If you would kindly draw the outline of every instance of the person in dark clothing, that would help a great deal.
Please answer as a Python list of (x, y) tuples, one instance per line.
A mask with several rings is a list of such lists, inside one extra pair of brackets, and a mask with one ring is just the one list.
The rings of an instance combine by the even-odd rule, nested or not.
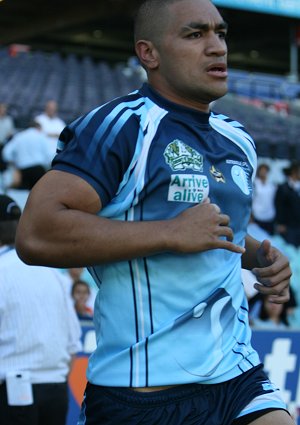
[(287, 178), (285, 182), (278, 187), (275, 198), (276, 215), (277, 231), (285, 240), (288, 243), (298, 247), (300, 246), (300, 163), (294, 161), (289, 167), (284, 169), (284, 172)]

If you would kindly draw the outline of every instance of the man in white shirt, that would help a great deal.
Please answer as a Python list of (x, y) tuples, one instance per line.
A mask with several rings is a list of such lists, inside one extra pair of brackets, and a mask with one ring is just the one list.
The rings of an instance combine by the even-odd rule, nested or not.
[(15, 132), (15, 128), (13, 120), (11, 116), (7, 114), (7, 105), (4, 103), (0, 103), (0, 173), (6, 170), (7, 166), (5, 162), (2, 157), (2, 150), (4, 145)]
[(7, 141), (15, 132), (15, 128), (13, 120), (11, 116), (7, 114), (7, 105), (4, 103), (0, 103), (0, 146), (4, 145)]
[(269, 177), (270, 168), (268, 164), (262, 163), (257, 168), (256, 178), (254, 182), (253, 191), (252, 211), (254, 220), (259, 226), (270, 234), (274, 234), (275, 206), (275, 200), (276, 186), (273, 182), (269, 180), (268, 175)]
[(14, 238), (21, 210), (11, 198), (5, 195), (0, 195), (0, 333), (1, 337), (0, 352), (0, 425), (65, 425), (68, 408), (68, 394), (67, 377), (71, 367), (72, 359), (76, 352), (81, 350), (81, 329), (65, 285), (64, 276), (58, 270), (50, 268), (29, 266), (23, 263), (18, 257), (14, 248)]
[(49, 145), (50, 149), (52, 153), (52, 159), (56, 152), (56, 147), (59, 135), (62, 131), (66, 125), (66, 124), (62, 119), (57, 116), (58, 108), (57, 102), (53, 100), (50, 100), (46, 103), (44, 112), (35, 117), (35, 121), (39, 123), (44, 134), (48, 137)]
[(11, 187), (30, 190), (34, 185), (50, 167), (52, 159), (52, 152), (49, 146), (48, 139), (41, 130), (41, 126), (39, 123), (32, 121), (28, 128), (15, 134), (13, 138), (4, 146), (2, 154), (4, 161), (12, 165), (15, 169), (15, 173), (14, 178), (11, 184)]

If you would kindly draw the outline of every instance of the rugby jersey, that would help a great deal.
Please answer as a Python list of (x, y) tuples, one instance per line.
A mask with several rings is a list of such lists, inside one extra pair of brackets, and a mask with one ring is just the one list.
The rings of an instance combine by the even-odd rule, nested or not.
[[(94, 318), (98, 346), (90, 358), (87, 375), (90, 382), (99, 385), (140, 387), (192, 383), (216, 383), (230, 379), (248, 370), (259, 363), (258, 355), (250, 343), (251, 333), (248, 323), (248, 308), (241, 278), (241, 255), (221, 249), (191, 254), (165, 253), (92, 267), (88, 268), (99, 287), (95, 305)], [(97, 108), (70, 124), (62, 133), (58, 146), (58, 153), (53, 162), (54, 169), (70, 172), (82, 177), (96, 189), (104, 206), (99, 215), (125, 221), (161, 220), (174, 217), (184, 210), (202, 202), (207, 196), (220, 207), (222, 212), (230, 216), (230, 225), (234, 233), (234, 243), (243, 245), (251, 209), (252, 182), (256, 171), (256, 154), (253, 140), (239, 123), (219, 114), (205, 113), (179, 105), (164, 99), (146, 83), (141, 89)]]

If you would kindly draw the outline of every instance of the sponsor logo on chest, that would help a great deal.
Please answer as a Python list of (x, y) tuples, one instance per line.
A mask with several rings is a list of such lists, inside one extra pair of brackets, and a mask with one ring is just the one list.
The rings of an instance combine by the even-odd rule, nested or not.
[[(207, 176), (196, 174), (171, 174), (171, 180), (169, 186), (168, 197), (168, 201), (179, 202), (200, 203), (208, 196), (209, 190), (209, 182)], [(166, 162), (173, 171), (182, 171), (188, 169), (198, 172), (203, 172), (203, 156), (197, 152), (197, 151), (181, 141), (176, 139), (166, 147), (164, 154)]]
[(209, 182), (207, 176), (203, 175), (185, 174), (172, 174), (168, 194), (168, 201), (182, 202), (195, 203), (201, 203), (204, 199), (208, 197), (209, 189)]

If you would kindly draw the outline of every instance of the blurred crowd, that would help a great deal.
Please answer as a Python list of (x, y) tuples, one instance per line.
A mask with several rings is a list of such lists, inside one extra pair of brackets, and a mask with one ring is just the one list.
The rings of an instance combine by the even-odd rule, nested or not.
[[(0, 347), (0, 425), (22, 424), (65, 425), (69, 406), (68, 379), (77, 355), (82, 349), (80, 321), (73, 303), (68, 286), (69, 280), (57, 269), (39, 266), (30, 266), (21, 261), (15, 250), (15, 238), (17, 226), (22, 211), (15, 201), (7, 195), (0, 194), (0, 327), (1, 342)], [(49, 406), (55, 407), (49, 410)]]
[(292, 161), (282, 169), (284, 177), (282, 183), (275, 183), (272, 179), (272, 166), (262, 161), (258, 167), (253, 189), (253, 197), (252, 214), (248, 228), (249, 234), (259, 240), (268, 239), (289, 258), (293, 274), (291, 280), (291, 298), (289, 303), (280, 306), (270, 302), (268, 298), (260, 295), (253, 289), (254, 276), (249, 271), (244, 271), (244, 281), (249, 301), (250, 315), (250, 320), (253, 327), (271, 329), (300, 328), (300, 299), (299, 295), (300, 281), (300, 163)]
[(7, 112), (7, 105), (2, 103), (0, 106), (0, 160), (1, 184), (3, 191), (10, 188), (19, 189), (30, 190), (42, 175), (50, 168), (51, 162), (56, 152), (56, 143), (59, 135), (65, 126), (65, 122), (58, 116), (58, 106), (55, 100), (50, 100), (46, 103), (44, 111), (32, 118), (27, 128), (16, 130), (12, 117)]
[[(9, 113), (9, 105), (0, 102), (0, 274), (1, 278), (0, 293), (0, 332), (1, 336), (0, 353), (0, 424), (31, 423), (65, 425), (69, 406), (68, 379), (72, 372), (76, 356), (83, 350), (82, 341), (82, 326), (85, 321), (92, 323), (96, 286), (86, 269), (61, 270), (44, 267), (32, 267), (23, 263), (16, 254), (14, 243), (16, 227), (29, 192), (34, 185), (49, 169), (56, 150), (57, 139), (66, 124), (58, 115), (58, 106), (56, 101), (50, 99), (45, 105), (44, 110), (31, 118), (27, 128), (17, 128), (12, 117)], [(49, 409), (50, 404), (56, 408)]]

